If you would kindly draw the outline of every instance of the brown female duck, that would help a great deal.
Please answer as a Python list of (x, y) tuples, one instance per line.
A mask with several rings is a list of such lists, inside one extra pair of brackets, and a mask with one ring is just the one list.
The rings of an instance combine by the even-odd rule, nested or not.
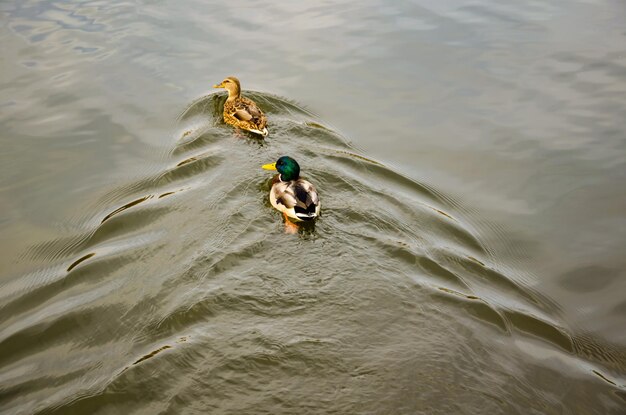
[(224, 105), (224, 109), (223, 116), (226, 123), (234, 126), (266, 137), (268, 133), (266, 126), (266, 117), (256, 104), (251, 100), (241, 96), (241, 89), (239, 80), (233, 76), (225, 78), (220, 84), (212, 86), (215, 88), (225, 88), (228, 92), (228, 97)]

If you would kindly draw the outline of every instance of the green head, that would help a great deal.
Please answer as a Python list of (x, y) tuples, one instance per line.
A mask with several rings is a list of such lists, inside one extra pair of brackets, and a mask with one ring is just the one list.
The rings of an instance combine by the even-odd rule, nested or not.
[(280, 177), (282, 181), (288, 181), (295, 180), (299, 178), (300, 168), (297, 162), (292, 158), (287, 156), (283, 156), (278, 159), (276, 163), (268, 164), (262, 166), (262, 168), (269, 170), (276, 170), (280, 173)]

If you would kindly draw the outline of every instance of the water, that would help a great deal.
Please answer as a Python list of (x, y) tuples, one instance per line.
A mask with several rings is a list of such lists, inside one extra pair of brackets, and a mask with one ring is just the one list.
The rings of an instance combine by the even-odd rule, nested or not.
[[(18, 1), (1, 3), (0, 194), (0, 412), (13, 414), (120, 413), (397, 413), (525, 413), (618, 414), (626, 407), (626, 260), (622, 252), (626, 239), (626, 64), (625, 11), (621, 1), (477, 2), (254, 2), (128, 2)], [(270, 175), (259, 167), (284, 154), (293, 155), (320, 190), (322, 218), (296, 235), (285, 234), (281, 217), (267, 202)], [(218, 117), (224, 96), (208, 88), (230, 74), (240, 77), (244, 90), (268, 113), (270, 136), (265, 142), (234, 131)]]

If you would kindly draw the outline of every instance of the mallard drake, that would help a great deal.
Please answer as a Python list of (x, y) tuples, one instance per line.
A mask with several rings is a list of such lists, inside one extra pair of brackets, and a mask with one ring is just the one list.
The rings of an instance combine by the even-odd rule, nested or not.
[(231, 77), (226, 78), (219, 84), (213, 86), (213, 88), (225, 88), (228, 92), (228, 97), (224, 105), (223, 117), (225, 122), (234, 126), (266, 137), (268, 133), (266, 126), (266, 117), (256, 104), (251, 100), (241, 96), (241, 92), (240, 81), (235, 77)]
[(320, 212), (320, 201), (315, 187), (309, 182), (299, 177), (300, 168), (297, 162), (293, 158), (286, 156), (282, 156), (274, 163), (262, 165), (262, 168), (268, 170), (277, 170), (279, 174), (275, 175), (272, 181), (272, 186), (270, 192), (270, 202), (274, 208), (282, 212), (287, 221), (291, 219), (297, 222), (304, 221), (311, 221), (318, 217)]

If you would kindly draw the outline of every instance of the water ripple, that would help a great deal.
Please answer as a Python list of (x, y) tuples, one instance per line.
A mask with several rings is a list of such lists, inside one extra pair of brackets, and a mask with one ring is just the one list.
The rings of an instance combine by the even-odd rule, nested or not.
[[(270, 113), (272, 135), (264, 141), (236, 133), (220, 119), (223, 94), (211, 94), (194, 101), (179, 119), (180, 127), (160, 169), (119, 188), (103, 190), (88, 229), (72, 238), (46, 240), (30, 248), (28, 255), (50, 261), (49, 270), (22, 276), (29, 290), (12, 289), (1, 309), (5, 317), (0, 335), (0, 364), (10, 385), (2, 389), (11, 408), (17, 408), (18, 391), (31, 412), (89, 412), (112, 401), (135, 408), (152, 398), (162, 410), (177, 408), (198, 394), (199, 387), (222, 399), (202, 400), (204, 409), (220, 409), (232, 391), (258, 391), (261, 401), (283, 399), (272, 391), (280, 390), (282, 379), (297, 378), (302, 371), (324, 377), (331, 387), (354, 384), (366, 389), (370, 377), (404, 372), (384, 370), (385, 353), (401, 353), (391, 339), (409, 338), (430, 354), (442, 339), (461, 348), (472, 324), (484, 325), (490, 336), (534, 341), (582, 360), (591, 347), (569, 335), (563, 324), (553, 316), (550, 302), (506, 273), (506, 268), (494, 263), (489, 248), (467, 222), (463, 205), (435, 189), (397, 173), (379, 162), (360, 155), (348, 142), (306, 110), (276, 96), (254, 92), (254, 97)], [(318, 184), (325, 207), (319, 222), (295, 235), (284, 234), (280, 216), (268, 204), (269, 178), (259, 166), (283, 154), (297, 154), (305, 176)], [(92, 362), (65, 368), (50, 365), (41, 378), (33, 368), (48, 358), (46, 350), (62, 349), (77, 353), (108, 354)], [(608, 357), (588, 372), (619, 389), (620, 380), (599, 367), (615, 360)], [(53, 398), (43, 404), (40, 385), (47, 380), (55, 384)], [(493, 365), (506, 372), (505, 364), (476, 354), (474, 365)], [(156, 388), (141, 400), (136, 398), (148, 383)], [(269, 376), (275, 384), (254, 385)], [(200, 370), (188, 378), (182, 374), (199, 366)], [(474, 377), (467, 369), (455, 368), (466, 377)], [(341, 350), (350, 349), (350, 359)]]

